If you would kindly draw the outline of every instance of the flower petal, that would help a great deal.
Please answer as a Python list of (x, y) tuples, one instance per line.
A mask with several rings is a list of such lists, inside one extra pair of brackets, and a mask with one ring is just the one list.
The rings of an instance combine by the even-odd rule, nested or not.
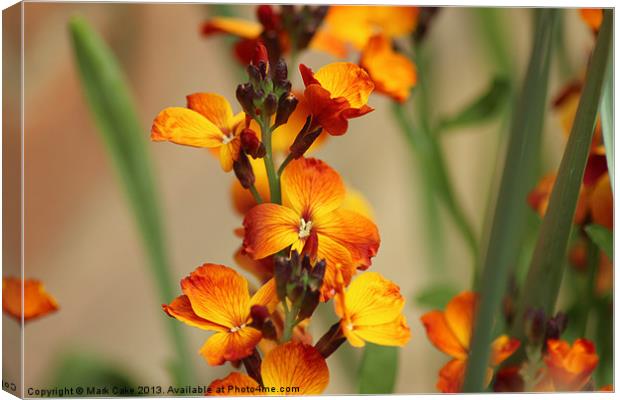
[(462, 360), (454, 359), (444, 365), (439, 372), (439, 379), (436, 387), (443, 393), (460, 393), (464, 378), (466, 365), (466, 361)]
[(233, 131), (233, 113), (230, 104), (225, 97), (214, 93), (195, 93), (187, 96), (187, 107), (192, 110), (198, 112), (218, 127), (223, 132), (227, 134)]
[(373, 343), (384, 346), (403, 346), (410, 340), (411, 334), (409, 326), (407, 324), (404, 316), (400, 315), (397, 319), (391, 322), (382, 324), (361, 326), (357, 325), (354, 328), (354, 333), (364, 340)]
[(505, 360), (509, 357), (518, 349), (520, 345), (520, 341), (516, 339), (512, 338), (507, 335), (501, 335), (491, 343), (491, 358), (490, 362), (491, 366), (498, 366)]
[(329, 383), (329, 371), (325, 360), (313, 346), (296, 342), (289, 342), (275, 348), (265, 356), (261, 366), (261, 373), (263, 380), (264, 386), (283, 387), (298, 387), (300, 391), (294, 395), (319, 394), (323, 392)]
[(264, 306), (268, 308), (270, 312), (274, 311), (276, 305), (278, 304), (279, 300), (277, 296), (275, 284), (275, 278), (271, 278), (271, 279), (261, 286), (258, 291), (254, 294), (250, 300), (250, 307), (254, 305), (260, 305)]
[(327, 236), (334, 240), (346, 248), (351, 254), (351, 258), (353, 263), (357, 268), (366, 269), (371, 265), (371, 258), (377, 254), (380, 243), (380, 239), (377, 227), (372, 221), (356, 212), (343, 209), (340, 209), (333, 212), (315, 218), (314, 221), (317, 232), (322, 235)]
[(611, 187), (609, 174), (605, 173), (602, 177), (598, 179), (589, 198), (593, 222), (606, 227), (611, 230), (613, 230), (613, 197)]
[(556, 390), (563, 391), (577, 391), (582, 389), (590, 379), (592, 373), (598, 364), (599, 358), (597, 354), (593, 343), (585, 339), (576, 339), (572, 346), (562, 340), (555, 340), (551, 339), (547, 341), (547, 354), (544, 359), (546, 365)]
[(314, 78), (318, 81), (323, 88), (329, 92), (332, 99), (341, 97), (347, 100), (350, 108), (360, 108), (367, 104), (370, 94), (373, 90), (375, 85), (366, 71), (355, 64), (348, 62), (338, 62), (325, 65), (314, 74)]
[(206, 330), (222, 331), (226, 331), (227, 328), (213, 323), (198, 316), (193, 310), (189, 299), (186, 295), (182, 295), (173, 300), (169, 305), (162, 305), (163, 310), (171, 317), (172, 317), (191, 326)]
[(375, 89), (379, 92), (389, 96), (397, 101), (402, 102), (406, 101), (409, 96), (411, 89), (415, 84), (417, 80), (416, 70), (414, 65), (408, 57), (398, 53), (393, 50), (391, 41), (386, 35), (376, 35), (371, 37), (363, 50), (360, 61), (360, 66), (366, 70), (375, 84)]
[(326, 270), (321, 291), (321, 301), (327, 301), (335, 295), (337, 286), (337, 274), (340, 273), (342, 275), (343, 283), (347, 287), (356, 271), (354, 264), (352, 262), (350, 254), (348, 250), (337, 242), (326, 236), (322, 235), (317, 235), (318, 239), (317, 253), (316, 260), (326, 260)]
[(393, 282), (385, 278), (380, 274), (376, 272), (365, 272), (352, 281), (345, 293), (345, 305), (351, 322), (355, 327), (360, 326), (366, 326), (379, 325), (393, 322), (397, 320), (401, 314), (403, 309), (405, 300), (400, 292), (400, 288)]
[[(208, 386), (208, 392), (210, 396), (237, 396), (241, 395), (245, 396), (250, 395), (260, 395), (263, 393), (247, 390), (240, 392), (234, 389), (238, 387), (240, 391), (244, 388), (256, 388), (260, 385), (253, 379), (245, 374), (237, 372), (232, 372), (224, 378), (215, 380)], [(233, 389), (230, 390), (231, 385)]]
[(235, 332), (218, 332), (212, 335), (204, 344), (199, 353), (206, 359), (209, 365), (220, 365), (227, 361), (235, 361), (240, 360), (251, 355), (254, 349), (261, 339), (262, 335), (260, 331), (251, 327), (245, 327)]
[(309, 48), (325, 52), (334, 56), (334, 57), (342, 59), (347, 57), (348, 51), (346, 43), (333, 34), (327, 31), (323, 30), (318, 30), (312, 39)]
[[(234, 208), (239, 214), (244, 215), (257, 204), (254, 198), (249, 190), (243, 188), (237, 179), (235, 179), (231, 188), (231, 194)], [(268, 179), (264, 163), (262, 159), (253, 159), (249, 158), (255, 177), (255, 186), (262, 199), (266, 201), (270, 200), (270, 192)]]
[(345, 196), (345, 186), (339, 174), (323, 161), (312, 158), (301, 158), (290, 163), (285, 170), (281, 177), (283, 200), (284, 205), (293, 209), (299, 216), (304, 218), (308, 221), (335, 210), (342, 204)]
[(602, 23), (603, 15), (602, 9), (594, 8), (583, 8), (578, 11), (580, 11), (580, 15), (583, 21), (591, 28), (594, 33), (598, 32)]
[(263, 29), (260, 23), (238, 18), (220, 17), (215, 17), (206, 22), (202, 27), (202, 33), (205, 35), (210, 35), (216, 33), (227, 33), (245, 39), (254, 39), (260, 36)]
[(33, 319), (38, 318), (58, 310), (58, 304), (52, 296), (46, 292), (43, 283), (35, 279), (27, 279), (23, 281), (23, 287), (21, 279), (9, 277), (3, 277), (2, 301), (3, 311), (20, 322), (22, 319), (22, 286), (23, 288), (23, 299), (24, 303), (23, 318), (25, 322)]
[(239, 138), (237, 137), (230, 142), (224, 145), (219, 147), (219, 154), (220, 164), (222, 168), (226, 173), (232, 170), (234, 161), (238, 160), (241, 144)]
[(436, 310), (427, 313), (422, 316), (421, 320), (425, 327), (427, 335), (433, 345), (443, 352), (458, 359), (467, 359), (467, 349), (463, 347), (448, 325), (443, 312)]
[(289, 208), (275, 204), (269, 203), (263, 203), (251, 209), (247, 214), (243, 222), (245, 233), (243, 245), (245, 252), (252, 256), (255, 260), (264, 258), (277, 252), (287, 247), (297, 241), (298, 237), (300, 219), (299, 215)]
[(224, 137), (220, 129), (214, 124), (199, 113), (189, 109), (180, 107), (171, 107), (165, 109), (158, 114), (153, 123), (151, 131), (151, 139), (154, 141), (169, 141), (177, 144), (198, 147), (204, 147), (211, 148), (221, 146)]
[(444, 315), (447, 323), (451, 330), (464, 348), (469, 349), (471, 334), (473, 327), (474, 315), (477, 305), (477, 295), (473, 292), (462, 292), (451, 300), (447, 305)]
[[(295, 91), (293, 93), (298, 100), (298, 104), (286, 123), (278, 127), (273, 131), (272, 138), (272, 149), (276, 152), (288, 153), (290, 147), (306, 122), (307, 117), (311, 114), (311, 111), (303, 93)], [(320, 147), (329, 135), (325, 132), (322, 132), (306, 152), (305, 154), (308, 154)]]
[(231, 268), (222, 265), (212, 264), (204, 264), (181, 281), (181, 286), (184, 293), (189, 299), (192, 308), (198, 316), (210, 322), (229, 328), (234, 328), (246, 323), (249, 317), (249, 303), (250, 299), (247, 280)]

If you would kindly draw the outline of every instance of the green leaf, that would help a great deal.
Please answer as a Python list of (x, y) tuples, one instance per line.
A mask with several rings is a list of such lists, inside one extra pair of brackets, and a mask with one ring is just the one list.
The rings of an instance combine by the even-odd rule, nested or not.
[(473, 330), (472, 343), (463, 389), (464, 392), (481, 392), (485, 386), (484, 381), (488, 366), (490, 347), (494, 325), (507, 284), (509, 271), (521, 250), (523, 236), (526, 226), (528, 208), (525, 200), (528, 192), (535, 182), (536, 165), (541, 145), (542, 129), (546, 104), (552, 39), (557, 16), (557, 9), (541, 9), (537, 21), (529, 63), (522, 89), (517, 101), (511, 124), (505, 161), (497, 199), (479, 286), (481, 299)]
[(590, 238), (599, 248), (603, 250), (610, 260), (613, 260), (613, 233), (607, 228), (603, 226), (595, 224), (592, 224), (585, 227), (586, 232)]
[(465, 107), (459, 112), (452, 116), (444, 119), (440, 122), (438, 130), (447, 130), (455, 128), (459, 128), (474, 124), (485, 122), (500, 114), (509, 101), (511, 89), (509, 80), (504, 77), (499, 76), (494, 79), (489, 86), (486, 91), (470, 104)]
[(613, 89), (614, 85), (613, 68), (613, 57), (610, 55), (608, 59), (607, 71), (605, 76), (605, 80), (603, 86), (603, 92), (601, 100), (601, 122), (603, 139), (606, 151), (606, 156), (612, 191), (614, 190), (614, 108)]
[(443, 309), (454, 296), (458, 294), (458, 290), (452, 285), (443, 283), (433, 284), (419, 292), (415, 298), (417, 305), (424, 308), (435, 309)]
[[(115, 363), (103, 359), (97, 355), (71, 352), (63, 355), (56, 362), (52, 369), (54, 372), (51, 381), (53, 387), (69, 388), (86, 387), (108, 388), (110, 390), (115, 387), (118, 388), (136, 388), (137, 380)], [(88, 393), (79, 394), (75, 392), (75, 396), (84, 397)]]
[(569, 240), (574, 215), (581, 186), (597, 116), (597, 111), (611, 48), (613, 25), (612, 10), (605, 9), (602, 26), (598, 34), (596, 45), (586, 73), (585, 83), (571, 131), (558, 172), (545, 216), (542, 223), (537, 243), (525, 283), (527, 295), (522, 297), (519, 302), (517, 315), (513, 329), (513, 335), (523, 339), (523, 315), (528, 308), (542, 308), (546, 315), (551, 315), (555, 307), (565, 267), (566, 252)]
[(360, 366), (359, 377), (359, 394), (388, 394), (393, 393), (395, 385), (398, 366), (399, 348), (383, 346), (367, 343), (364, 349), (364, 352)]
[[(106, 145), (108, 152), (119, 175), (126, 193), (148, 257), (151, 270), (159, 291), (159, 301), (165, 304), (175, 297), (175, 286), (169, 268), (169, 261), (157, 194), (147, 144), (147, 131), (141, 126), (132, 100), (121, 70), (112, 52), (100, 37), (83, 18), (73, 17), (69, 24), (75, 58), (79, 71), (84, 92), (100, 135)], [(161, 316), (166, 322), (179, 361), (175, 361), (175, 382), (180, 384), (193, 383), (193, 373), (189, 355), (179, 323)]]

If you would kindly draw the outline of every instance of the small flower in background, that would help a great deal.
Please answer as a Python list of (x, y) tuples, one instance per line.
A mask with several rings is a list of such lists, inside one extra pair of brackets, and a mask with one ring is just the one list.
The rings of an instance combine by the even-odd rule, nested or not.
[(306, 88), (304, 94), (315, 124), (322, 126), (325, 131), (332, 135), (343, 135), (348, 130), (348, 119), (360, 117), (374, 110), (367, 105), (368, 99), (375, 86), (367, 72), (355, 64), (343, 62), (337, 62), (322, 67), (315, 73), (302, 63), (299, 68)]
[(204, 264), (181, 281), (181, 287), (184, 294), (178, 297), (169, 305), (162, 305), (164, 311), (169, 315), (187, 324), (201, 329), (216, 332), (205, 343), (199, 353), (205, 358), (210, 365), (220, 365), (227, 361), (235, 361), (249, 356), (262, 337), (262, 332), (252, 326), (251, 310), (252, 306), (264, 306), (269, 311), (273, 311), (278, 300), (273, 280), (266, 283), (250, 298), (247, 280), (232, 269), (223, 265), (211, 264)]
[(603, 18), (603, 14), (602, 9), (590, 8), (583, 8), (579, 10), (582, 19), (590, 28), (595, 34), (599, 31)]
[(302, 158), (290, 163), (282, 175), (283, 205), (268, 203), (261, 204), (251, 209), (247, 214), (243, 223), (245, 230), (244, 251), (257, 260), (262, 259), (289, 247), (301, 254), (308, 254), (319, 260), (325, 259), (327, 263), (327, 270), (322, 291), (322, 300), (330, 299), (335, 293), (336, 270), (340, 270), (347, 285), (357, 268), (365, 269), (370, 266), (372, 257), (377, 253), (380, 241), (377, 228), (373, 222), (359, 213), (341, 208), (345, 195), (345, 187), (338, 173), (322, 161), (310, 158)]
[(549, 339), (547, 342), (547, 353), (544, 358), (544, 362), (547, 368), (545, 372), (545, 375), (539, 388), (550, 389), (554, 391), (576, 391), (583, 390), (590, 380), (592, 373), (598, 364), (599, 358), (595, 350), (594, 344), (586, 339), (578, 339), (571, 345), (567, 342), (563, 340)]
[(397, 285), (375, 272), (365, 272), (354, 279), (346, 291), (341, 275), (337, 283), (337, 294), (335, 298), (335, 303), (336, 314), (341, 318), (340, 325), (343, 333), (353, 347), (363, 347), (366, 341), (385, 346), (403, 346), (409, 341), (411, 334), (405, 318), (402, 313), (405, 301)]
[[(459, 392), (463, 383), (468, 355), (475, 312), (477, 307), (477, 294), (470, 292), (462, 292), (451, 300), (447, 305), (445, 311), (436, 310), (422, 315), (421, 320), (424, 325), (429, 339), (433, 345), (443, 352), (453, 357), (440, 371), (437, 388), (444, 393), (454, 393)], [(500, 364), (517, 350), (520, 344), (518, 340), (510, 338), (506, 335), (501, 335), (492, 342), (490, 365), (487, 371), (487, 386), (493, 375), (493, 368)]]
[[(57, 301), (45, 290), (43, 283), (35, 279), (27, 279), (23, 281), (19, 278), (7, 277), (3, 277), (2, 299), (3, 311), (8, 315), (21, 322), (22, 316), (25, 323), (57, 311), (59, 308)], [(22, 286), (23, 288), (23, 299), (24, 305), (22, 314)]]
[[(326, 361), (313, 346), (296, 342), (289, 342), (275, 348), (267, 353), (260, 366), (260, 376), (262, 383), (249, 376), (235, 371), (226, 377), (212, 382), (209, 387), (211, 395), (248, 395), (248, 393), (237, 393), (228, 391), (229, 385), (240, 388), (245, 387), (257, 388), (261, 384), (265, 387), (286, 388), (299, 388), (299, 392), (283, 393), (272, 393), (276, 395), (302, 395), (319, 394), (323, 392), (329, 383), (329, 372)], [(268, 394), (263, 392), (255, 392), (256, 396)]]
[(233, 115), (232, 109), (228, 101), (220, 95), (211, 93), (198, 93), (187, 96), (187, 108), (179, 107), (169, 107), (160, 112), (155, 119), (151, 131), (151, 140), (156, 141), (168, 141), (183, 145), (213, 149), (218, 153), (222, 169), (227, 172), (232, 170), (233, 162), (238, 159), (241, 145), (240, 134), (245, 126), (246, 117), (244, 112)]
[(412, 61), (407, 57), (397, 52), (393, 49), (391, 40), (386, 36), (379, 34), (371, 37), (363, 48), (359, 64), (365, 70), (366, 70), (375, 84), (375, 88), (377, 92), (384, 94), (399, 102), (403, 102), (407, 100), (412, 87), (416, 84), (417, 77), (415, 67)]

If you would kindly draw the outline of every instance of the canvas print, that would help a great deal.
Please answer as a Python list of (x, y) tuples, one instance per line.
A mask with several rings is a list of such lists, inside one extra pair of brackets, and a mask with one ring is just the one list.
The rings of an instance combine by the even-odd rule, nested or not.
[(231, 396), (613, 391), (613, 196), (614, 190), (613, 9), (436, 7), (414, 5), (212, 4), (24, 2), (3, 10), (3, 390), (19, 397)]

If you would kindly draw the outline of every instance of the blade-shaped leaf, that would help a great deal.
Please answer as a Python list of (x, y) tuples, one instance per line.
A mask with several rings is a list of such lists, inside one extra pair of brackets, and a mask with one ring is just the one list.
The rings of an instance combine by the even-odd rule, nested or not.
[(614, 108), (613, 89), (614, 85), (613, 64), (613, 57), (609, 55), (607, 69), (604, 83), (600, 109), (601, 111), (601, 118), (602, 132), (606, 153), (607, 162), (611, 185), (613, 193), (614, 187)]
[(537, 22), (529, 64), (524, 83), (513, 115), (505, 161), (485, 258), (480, 283), (480, 303), (474, 326), (470, 355), (463, 390), (467, 392), (479, 392), (483, 390), (488, 363), (494, 322), (499, 309), (501, 300), (507, 286), (509, 269), (516, 259), (521, 247), (527, 212), (526, 196), (535, 179), (536, 163), (531, 161), (537, 159), (541, 144), (541, 135), (546, 105), (552, 39), (558, 10), (550, 9), (541, 9)]
[[(100, 135), (105, 143), (114, 165), (121, 179), (137, 224), (159, 292), (159, 299), (163, 304), (171, 301), (175, 294), (172, 276), (169, 270), (169, 263), (157, 194), (151, 168), (151, 163), (147, 147), (146, 131), (139, 122), (132, 99), (124, 80), (122, 72), (113, 54), (101, 38), (84, 19), (76, 17), (71, 20), (69, 25), (75, 58), (79, 71), (84, 92)], [(178, 360), (175, 361), (175, 381), (180, 384), (193, 382), (193, 373), (189, 356), (179, 324), (175, 320), (166, 321)]]
[(496, 77), (491, 83), (485, 92), (476, 99), (454, 115), (446, 118), (441, 121), (438, 130), (445, 130), (463, 127), (474, 124), (485, 122), (498, 115), (507, 104), (510, 97), (511, 88), (509, 80), (503, 77)]
[(363, 357), (360, 365), (359, 378), (359, 394), (389, 394), (393, 392), (395, 386), (398, 364), (399, 348), (382, 346), (367, 343), (364, 349)]
[(607, 228), (603, 226), (595, 224), (591, 224), (584, 229), (590, 238), (599, 248), (603, 250), (610, 260), (613, 260), (613, 233)]
[(610, 53), (613, 24), (612, 10), (605, 9), (603, 21), (586, 75), (584, 88), (579, 103), (576, 115), (555, 182), (525, 283), (527, 290), (527, 296), (523, 296), (520, 300), (513, 330), (513, 334), (519, 338), (524, 338), (523, 325), (525, 311), (531, 308), (542, 308), (546, 315), (552, 315), (558, 295), (564, 271), (566, 251), (593, 134), (604, 79)]

